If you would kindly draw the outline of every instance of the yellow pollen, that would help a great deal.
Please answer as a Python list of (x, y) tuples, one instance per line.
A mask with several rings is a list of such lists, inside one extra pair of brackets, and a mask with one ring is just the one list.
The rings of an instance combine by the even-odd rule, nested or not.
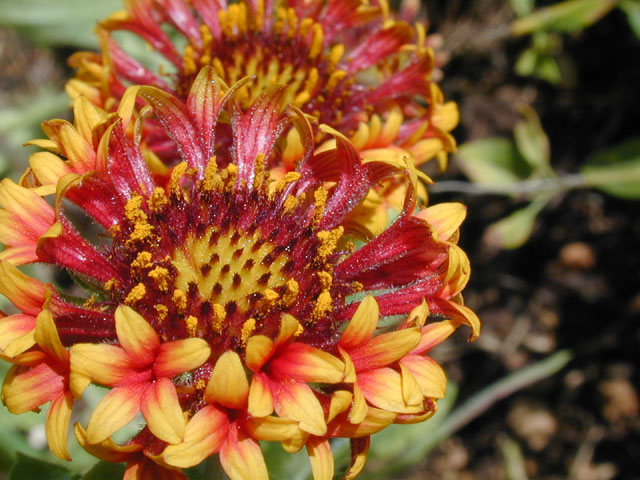
[(139, 283), (134, 287), (132, 288), (125, 299), (125, 304), (131, 305), (141, 300), (145, 296), (146, 292), (146, 288), (143, 283)]
[(327, 81), (325, 89), (329, 91), (334, 89), (340, 81), (344, 79), (347, 75), (347, 72), (343, 70), (339, 69), (340, 70), (335, 70), (330, 76), (329, 80)]
[(284, 177), (269, 185), (269, 199), (271, 200), (279, 193), (284, 189), (287, 184), (297, 181), (301, 177), (300, 173), (296, 172), (288, 172)]
[(298, 30), (299, 32), (300, 37), (306, 37), (307, 33), (308, 33), (310, 28), (313, 24), (313, 20), (310, 18), (306, 17), (300, 22), (300, 26)]
[(190, 44), (185, 47), (183, 58), (183, 67), (184, 75), (190, 75), (196, 73), (197, 69), (196, 63), (194, 59), (195, 55), (194, 49)]
[(285, 213), (290, 213), (297, 207), (298, 203), (298, 198), (290, 194), (291, 195), (288, 195), (284, 202), (283, 209)]
[(195, 388), (198, 390), (203, 390), (205, 387), (206, 389), (206, 382), (202, 379), (198, 379), (196, 383)]
[(228, 12), (222, 9), (218, 11), (218, 19), (223, 33), (227, 38), (232, 38), (233, 34), (228, 17), (229, 17)]
[(153, 226), (145, 221), (144, 222), (140, 221), (134, 225), (134, 230), (131, 234), (127, 242), (128, 246), (129, 245), (138, 241), (142, 241), (147, 239), (152, 236)]
[(121, 229), (120, 225), (116, 224), (110, 226), (108, 231), (111, 236), (114, 236), (118, 234), (121, 230)]
[(154, 307), (155, 309), (158, 313), (158, 318), (159, 322), (162, 322), (167, 317), (168, 313), (168, 309), (165, 305), (161, 304), (156, 304)]
[(187, 162), (181, 162), (180, 164), (176, 165), (173, 169), (171, 173), (169, 185), (169, 192), (173, 195), (177, 196), (181, 192), (180, 183), (180, 179), (185, 173), (187, 169)]
[(296, 15), (295, 11), (292, 7), (287, 10), (287, 18), (289, 26), (288, 35), (290, 38), (294, 36), (296, 30), (298, 19)]
[(289, 279), (286, 283), (285, 288), (285, 292), (282, 298), (282, 304), (286, 307), (290, 306), (295, 300), (299, 292), (299, 285), (295, 279)]
[(323, 45), (323, 30), (321, 24), (317, 23), (314, 23), (312, 29), (312, 39), (310, 49), (308, 55), (309, 59), (313, 60), (321, 53)]
[(218, 169), (215, 156), (210, 158), (210, 159), (205, 168), (203, 181), (202, 188), (205, 191), (211, 191), (218, 190), (221, 184), (220, 177), (217, 172)]
[(190, 411), (187, 410), (182, 412), (185, 423), (188, 422), (191, 417), (191, 415)]
[(322, 289), (323, 290), (327, 290), (331, 287), (332, 283), (332, 275), (326, 271), (322, 271), (317, 273)]
[(134, 194), (127, 202), (125, 206), (125, 217), (131, 222), (147, 221), (147, 217), (146, 213), (141, 209), (143, 199), (141, 195)]
[(168, 200), (165, 192), (162, 187), (156, 187), (153, 192), (151, 197), (148, 202), (149, 208), (152, 212), (159, 212), (168, 204)]
[(337, 44), (332, 47), (329, 56), (329, 62), (331, 68), (335, 68), (344, 54), (345, 48), (343, 44)]
[(316, 226), (319, 224), (322, 218), (326, 204), (328, 193), (326, 189), (322, 186), (316, 190), (315, 189), (314, 196), (315, 201), (314, 204), (314, 210), (312, 218), (312, 223)]
[(282, 7), (281, 7), (276, 10), (277, 19), (275, 23), (273, 28), (276, 34), (277, 33), (278, 34), (282, 32), (286, 19), (286, 10)]
[(212, 322), (211, 320), (213, 330), (219, 334), (222, 329), (222, 324), (226, 317), (226, 311), (223, 305), (219, 304), (214, 304), (213, 309)]
[(299, 322), (296, 331), (293, 336), (294, 336), (294, 338), (298, 337), (300, 335), (304, 332), (304, 328)]
[(137, 254), (136, 259), (130, 264), (131, 268), (135, 270), (141, 270), (146, 268), (150, 266), (150, 263), (152, 258), (152, 254), (147, 251), (142, 251)]
[(330, 255), (334, 252), (337, 246), (338, 242), (342, 236), (345, 229), (341, 226), (331, 231), (324, 230), (317, 233), (317, 236), (320, 241), (320, 244), (318, 248), (318, 256), (321, 262), (325, 262)]
[(172, 296), (172, 300), (174, 304), (179, 308), (177, 309), (183, 310), (186, 308), (187, 304), (187, 299), (186, 295), (183, 291), (179, 289), (175, 289), (173, 292)]
[(117, 287), (118, 282), (117, 281), (115, 278), (111, 278), (106, 282), (104, 283), (103, 287), (105, 291), (110, 291), (114, 288)]
[(279, 294), (275, 291), (269, 288), (266, 288), (264, 292), (264, 299), (263, 299), (268, 305), (272, 305), (279, 298)]
[(332, 299), (330, 293), (327, 291), (323, 291), (319, 296), (317, 300), (313, 310), (311, 314), (311, 319), (315, 321), (323, 317), (327, 313), (332, 310)]
[(158, 289), (164, 292), (168, 291), (168, 285), (169, 273), (168, 269), (160, 266), (156, 266), (153, 270), (149, 271), (148, 276), (153, 279), (158, 287)]
[(242, 327), (241, 336), (241, 341), (244, 346), (251, 334), (255, 331), (256, 325), (256, 320), (253, 318), (248, 318), (244, 323)]
[(188, 333), (190, 337), (194, 337), (196, 333), (198, 324), (198, 319), (194, 316), (190, 315), (185, 319), (186, 327)]
[(363, 291), (364, 287), (362, 283), (361, 282), (354, 281), (353, 283), (352, 281), (350, 285), (354, 292), (359, 292)]
[(209, 28), (206, 24), (201, 24), (199, 27), (200, 32), (202, 37), (203, 47), (204, 51), (205, 49), (206, 51), (211, 44), (213, 40), (213, 36)]
[(231, 192), (235, 185), (238, 169), (238, 168), (235, 164), (231, 163), (227, 167), (224, 172), (228, 173), (227, 174), (226, 179), (226, 191)]
[(265, 165), (266, 167), (265, 155), (261, 152), (259, 152), (255, 159), (254, 164), (254, 189), (257, 191), (261, 191), (264, 184), (265, 178)]

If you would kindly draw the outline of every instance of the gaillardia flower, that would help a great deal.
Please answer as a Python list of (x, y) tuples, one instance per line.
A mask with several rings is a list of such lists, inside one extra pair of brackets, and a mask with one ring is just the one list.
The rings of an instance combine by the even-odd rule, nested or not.
[[(77, 69), (77, 77), (68, 83), (67, 90), (73, 98), (81, 94), (106, 111), (115, 111), (127, 86), (139, 84), (155, 86), (184, 100), (200, 70), (211, 65), (220, 79), (229, 85), (254, 75), (255, 81), (239, 86), (236, 97), (243, 108), (249, 107), (265, 88), (277, 84), (287, 84), (282, 103), (294, 105), (315, 119), (317, 124), (326, 124), (345, 134), (364, 158), (408, 156), (416, 166), (435, 157), (444, 167), (448, 152), (455, 150), (455, 141), (450, 132), (458, 122), (457, 105), (446, 101), (433, 77), (434, 53), (422, 24), (411, 25), (389, 10), (386, 0), (371, 3), (364, 0), (288, 0), (243, 0), (228, 5), (224, 0), (125, 0), (126, 10), (115, 13), (99, 25), (98, 32), (102, 46), (102, 55), (83, 51), (71, 57), (70, 64)], [(165, 61), (166, 67), (157, 73), (125, 52), (116, 39), (121, 31), (130, 32), (144, 39)], [(159, 128), (148, 121), (142, 138), (164, 160), (175, 160), (175, 146)], [(291, 129), (282, 155), (269, 167), (292, 171), (303, 149), (296, 129)], [(316, 130), (317, 139), (327, 138), (326, 133)]]
[[(455, 242), (466, 210), (457, 203), (418, 209), (415, 188), (409, 188), (400, 216), (380, 234), (364, 243), (350, 215), (380, 180), (405, 175), (412, 187), (418, 182), (412, 165), (362, 160), (349, 139), (327, 126), (321, 130), (335, 139), (335, 146), (317, 151), (309, 119), (294, 107), (281, 111), (285, 87), (269, 87), (249, 104), (237, 88), (227, 91), (210, 66), (202, 68), (183, 100), (153, 86), (132, 87), (124, 93), (118, 110), (110, 115), (79, 99), (75, 106), (76, 123), (46, 122), (49, 139), (40, 143), (53, 151), (39, 159), (18, 186), (7, 179), (0, 184), (0, 220), (6, 249), (0, 261), (0, 290), (20, 312), (0, 319), (1, 356), (14, 364), (2, 387), (2, 399), (12, 412), (21, 413), (51, 402), (46, 428), (49, 444), (58, 457), (67, 458), (66, 438), (73, 402), (93, 383), (110, 389), (94, 409), (87, 425), (75, 424), (75, 437), (90, 452), (105, 460), (128, 463), (126, 478), (185, 478), (181, 469), (193, 467), (215, 453), (231, 479), (259, 479), (269, 477), (258, 441), (278, 441), (289, 452), (307, 448), (315, 479), (333, 478), (330, 438), (350, 437), (353, 453), (348, 478), (356, 476), (365, 462), (369, 436), (392, 423), (418, 422), (432, 415), (445, 389), (444, 371), (425, 354), (464, 323), (471, 326), (473, 339), (479, 334), (479, 320), (460, 297), (470, 272), (467, 257)], [(145, 122), (154, 119), (174, 142), (179, 156), (165, 176), (152, 173), (139, 143)], [(41, 261), (68, 271), (88, 293), (80, 298), (24, 275), (16, 265)], [(278, 177), (266, 166), (282, 154), (277, 142), (291, 123), (304, 147), (296, 169)], [(140, 415), (144, 425), (126, 444), (116, 444), (111, 436)], [(55, 181), (56, 194), (53, 208), (42, 197)], [(146, 104), (132, 122), (132, 104)], [(227, 142), (216, 141), (221, 132), (229, 135)], [(93, 229), (79, 226), (91, 219)]]

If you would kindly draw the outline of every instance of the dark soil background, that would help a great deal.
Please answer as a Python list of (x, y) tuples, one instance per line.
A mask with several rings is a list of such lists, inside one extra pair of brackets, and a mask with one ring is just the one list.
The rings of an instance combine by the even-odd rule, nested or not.
[[(449, 376), (459, 384), (460, 402), (508, 374), (565, 348), (571, 351), (574, 358), (561, 372), (503, 399), (438, 447), (427, 459), (396, 478), (411, 479), (546, 479), (599, 480), (640, 478), (639, 364), (640, 338), (640, 206), (637, 202), (623, 201), (593, 190), (577, 190), (554, 199), (539, 217), (533, 236), (521, 249), (495, 252), (482, 237), (486, 226), (525, 204), (500, 196), (470, 196), (448, 193), (431, 195), (432, 202), (459, 201), (468, 205), (468, 217), (462, 229), (461, 245), (470, 256), (473, 272), (465, 297), (483, 321), (482, 338), (468, 346), (464, 330), (438, 352)], [(530, 39), (509, 37), (508, 26), (514, 15), (506, 0), (423, 0), (430, 22), (429, 32), (438, 32), (445, 41), (440, 51), (444, 76), (441, 85), (447, 98), (459, 103), (462, 122), (454, 133), (459, 143), (494, 136), (510, 137), (521, 103), (533, 106), (550, 138), (553, 168), (560, 173), (575, 172), (588, 155), (640, 135), (640, 41), (633, 35), (622, 12), (615, 10), (589, 29), (562, 37), (561, 65), (565, 74), (560, 86), (516, 75), (512, 66)], [(35, 50), (10, 31), (0, 30), (0, 40), (19, 47), (0, 51), (0, 88), (5, 106), (13, 93), (34, 91), (43, 79), (61, 85), (72, 73), (65, 68), (66, 50)], [(446, 173), (437, 175), (435, 180), (462, 179), (454, 160)], [(514, 446), (522, 455), (510, 456)]]

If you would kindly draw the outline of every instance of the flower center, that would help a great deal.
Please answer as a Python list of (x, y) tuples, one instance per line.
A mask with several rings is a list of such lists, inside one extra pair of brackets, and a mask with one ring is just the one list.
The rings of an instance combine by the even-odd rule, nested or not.
[(262, 298), (272, 296), (276, 290), (283, 288), (289, 279), (283, 270), (289, 259), (287, 254), (262, 238), (261, 231), (257, 229), (248, 236), (236, 231), (221, 232), (220, 228), (210, 228), (200, 237), (189, 236), (183, 244), (175, 250), (171, 263), (178, 270), (174, 286), (183, 291), (188, 291), (191, 284), (196, 284), (201, 300), (226, 306), (233, 302), (239, 311), (247, 312), (251, 304)]

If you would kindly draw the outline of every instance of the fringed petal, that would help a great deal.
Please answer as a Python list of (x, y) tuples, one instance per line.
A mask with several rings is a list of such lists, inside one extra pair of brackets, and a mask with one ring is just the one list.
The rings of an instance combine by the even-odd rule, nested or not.
[(86, 432), (88, 442), (93, 444), (102, 442), (133, 420), (140, 411), (140, 406), (141, 398), (147, 388), (146, 384), (140, 384), (127, 387), (118, 387), (113, 389), (103, 397), (94, 410), (88, 424)]
[(73, 395), (70, 391), (68, 391), (52, 400), (47, 416), (45, 424), (45, 431), (47, 440), (49, 447), (54, 454), (61, 459), (69, 461), (72, 460), (67, 449), (67, 441), (68, 429), (74, 400)]
[(161, 378), (150, 384), (142, 396), (140, 404), (141, 412), (147, 423), (149, 430), (158, 438), (170, 444), (176, 444), (182, 442), (185, 431), (185, 421), (174, 384), (168, 378)]
[(269, 480), (268, 471), (259, 444), (254, 440), (247, 436), (240, 429), (231, 427), (229, 431), (229, 434), (220, 451), (220, 462), (225, 472), (231, 480)]

